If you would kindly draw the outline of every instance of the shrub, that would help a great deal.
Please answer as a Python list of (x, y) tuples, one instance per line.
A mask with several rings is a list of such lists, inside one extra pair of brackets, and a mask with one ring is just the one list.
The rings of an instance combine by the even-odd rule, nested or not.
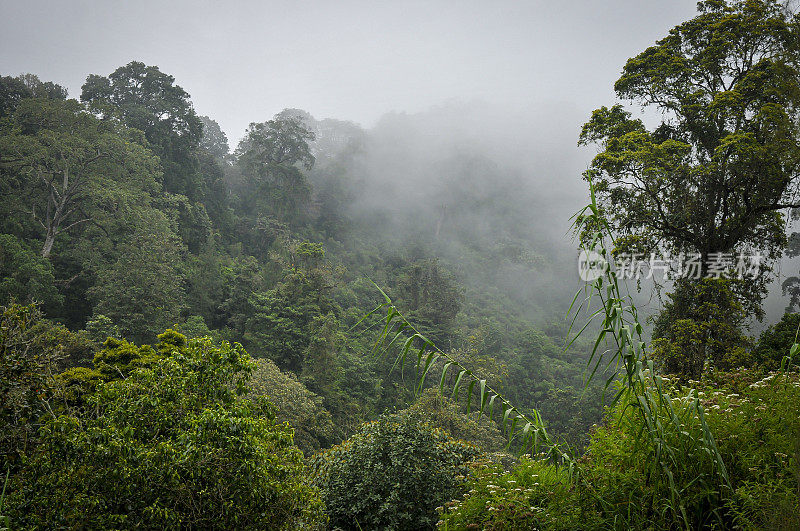
[(347, 529), (384, 529), (415, 530), (432, 528), (438, 519), (436, 507), (457, 494), (468, 472), (468, 463), (479, 454), (474, 446), (450, 438), (442, 431), (410, 420), (406, 417), (383, 416), (379, 420), (364, 424), (355, 435), (343, 443), (314, 457), (315, 483), (321, 487), (324, 502), (332, 525)]
[(55, 409), (67, 409), (77, 414), (87, 407), (87, 398), (95, 393), (99, 383), (108, 382), (127, 377), (131, 372), (139, 368), (151, 368), (174, 348), (183, 348), (185, 344), (185, 337), (170, 330), (158, 336), (158, 353), (149, 345), (138, 346), (125, 340), (109, 337), (102, 343), (102, 349), (97, 352), (92, 360), (93, 368), (79, 366), (70, 368), (55, 376), (52, 383), (59, 400)]
[(291, 372), (282, 372), (275, 363), (268, 359), (256, 359), (257, 365), (253, 372), (249, 385), (251, 398), (266, 397), (276, 408), (276, 418), (280, 423), (287, 422), (294, 430), (294, 441), (307, 456), (320, 450), (321, 446), (330, 446), (335, 428), (330, 414), (323, 406), (323, 398), (308, 390)]
[(443, 430), (451, 437), (460, 440), (464, 440), (475, 445), (485, 452), (501, 451), (506, 445), (506, 440), (495, 423), (490, 422), (486, 416), (465, 415), (453, 400), (443, 395), (435, 388), (429, 388), (407, 409), (399, 414), (408, 416), (410, 421), (416, 423), (426, 423)]
[[(800, 313), (786, 313), (776, 325), (771, 326), (761, 334), (753, 354), (756, 363), (767, 370), (776, 370), (780, 368), (784, 357), (789, 355), (792, 345), (799, 340), (798, 333), (800, 326)], [(791, 363), (795, 368), (800, 366), (800, 356), (795, 356)]]
[(733, 525), (743, 529), (800, 529), (800, 452), (800, 375), (793, 373), (786, 374), (775, 372), (764, 375), (749, 371), (742, 370), (731, 372), (710, 374), (699, 386), (700, 397), (707, 408), (709, 425), (714, 431), (721, 452), (725, 460), (734, 490), (725, 504)]
[[(705, 480), (711, 473), (710, 460), (698, 443), (700, 433), (678, 433), (667, 429), (664, 451), (674, 452), (678, 464), (667, 477), (653, 463), (653, 451), (647, 438), (642, 436), (643, 418), (632, 406), (608, 409), (604, 424), (592, 433), (591, 443), (579, 461), (578, 473), (570, 479), (566, 470), (545, 462), (523, 458), (509, 473), (492, 462), (473, 467), (466, 494), (445, 504), (441, 511), (441, 529), (585, 529), (610, 528), (663, 529), (680, 528), (681, 510), (696, 529), (715, 524), (727, 529), (800, 529), (800, 490), (800, 375), (739, 370), (731, 372), (711, 371), (698, 383), (695, 395), (674, 387), (670, 404), (680, 416), (691, 412), (689, 400), (699, 400), (726, 467), (732, 488)], [(670, 494), (670, 483), (682, 491), (682, 506), (674, 506)]]
[(523, 456), (511, 471), (504, 471), (500, 465), (491, 461), (475, 462), (466, 494), (438, 508), (442, 518), (438, 529), (453, 530), (471, 529), (491, 531), (498, 530), (562, 529), (567, 530), (602, 528), (599, 515), (573, 487), (567, 471), (547, 462)]
[(0, 452), (2, 471), (18, 466), (22, 455), (35, 445), (41, 420), (47, 409), (46, 402), (51, 390), (51, 375), (61, 358), (61, 351), (42, 338), (41, 314), (35, 305), (23, 306), (12, 304), (6, 307), (0, 307)]
[[(47, 422), (41, 430), (41, 442), (9, 485), (8, 513), (15, 527), (126, 528), (198, 528), (221, 529), (310, 527), (321, 522), (321, 506), (317, 491), (303, 480), (302, 453), (293, 445), (291, 429), (276, 423), (268, 403), (240, 399), (254, 362), (239, 345), (213, 344), (209, 338), (189, 341), (173, 331), (161, 335), (160, 357), (145, 366), (133, 367), (124, 379), (98, 383), (96, 393), (87, 397), (88, 406), (83, 416), (63, 415)], [(120, 343), (107, 351), (107, 362), (116, 354), (130, 353), (130, 346)]]

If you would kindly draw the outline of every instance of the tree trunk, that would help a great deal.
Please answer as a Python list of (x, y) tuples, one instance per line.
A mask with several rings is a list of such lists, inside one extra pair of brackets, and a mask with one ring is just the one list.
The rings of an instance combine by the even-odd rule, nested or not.
[(48, 229), (44, 244), (40, 255), (44, 258), (48, 258), (51, 252), (54, 243), (55, 237), (55, 231)]

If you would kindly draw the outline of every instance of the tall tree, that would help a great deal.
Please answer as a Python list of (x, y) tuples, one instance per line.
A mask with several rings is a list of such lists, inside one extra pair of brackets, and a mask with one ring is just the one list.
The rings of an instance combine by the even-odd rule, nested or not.
[(237, 150), (239, 165), (248, 183), (257, 194), (252, 196), (250, 201), (244, 201), (248, 208), (259, 214), (273, 216), (281, 221), (290, 222), (299, 218), (310, 199), (311, 190), (306, 178), (301, 169), (309, 170), (313, 167), (314, 159), (308, 143), (314, 140), (314, 134), (308, 130), (299, 117), (279, 117), (263, 123), (252, 123)]
[(152, 342), (160, 331), (180, 321), (180, 313), (184, 306), (184, 292), (185, 268), (182, 256), (184, 249), (179, 238), (172, 231), (168, 220), (162, 212), (151, 208), (143, 208), (129, 215), (132, 220), (130, 232), (116, 245), (117, 257), (113, 263), (105, 265), (98, 273), (97, 283), (88, 291), (94, 303), (95, 314), (109, 316), (126, 337), (141, 342)]
[(18, 78), (7, 76), (0, 76), (0, 118), (9, 117), (12, 115), (18, 104), (22, 99), (32, 97), (32, 93), (25, 84)]
[[(668, 36), (627, 62), (614, 88), (619, 98), (661, 111), (662, 121), (652, 130), (620, 105), (596, 110), (581, 132), (580, 144), (599, 143), (602, 147), (585, 176), (593, 181), (600, 201), (616, 233), (616, 251), (638, 252), (699, 253), (702, 259), (701, 276), (706, 276), (712, 258), (722, 253), (757, 251), (765, 257), (759, 275), (731, 286), (749, 314), (761, 318), (769, 263), (778, 256), (786, 241), (783, 209), (800, 206), (798, 173), (800, 166), (800, 41), (797, 18), (789, 16), (775, 0), (708, 0), (698, 2), (699, 16), (672, 29)], [(695, 281), (684, 279), (676, 285), (676, 290), (696, 291)], [(718, 283), (718, 290), (729, 289), (727, 283)], [(702, 344), (713, 344), (712, 338), (704, 338)], [(670, 319), (679, 320), (684, 316), (671, 314)], [(714, 294), (714, 300), (727, 299)], [(701, 306), (709, 301), (696, 301)]]
[(14, 204), (4, 205), (5, 212), (25, 212), (39, 223), (43, 229), (42, 256), (49, 257), (57, 237), (94, 220), (95, 216), (91, 206), (102, 194), (101, 190), (132, 186), (138, 189), (155, 189), (158, 172), (156, 159), (122, 128), (112, 122), (105, 122), (84, 111), (82, 106), (75, 100), (63, 101), (37, 98), (24, 100), (17, 107), (13, 126), (0, 136), (0, 169), (8, 177), (2, 185), (9, 192), (6, 201)]
[(225, 183), (225, 170), (230, 170), (231, 155), (227, 137), (217, 122), (205, 116), (199, 116), (203, 126), (203, 131), (198, 158), (198, 169), (203, 185), (203, 203), (215, 227), (224, 234), (230, 231), (233, 221), (229, 201), (229, 191)]
[(143, 131), (154, 152), (160, 157), (164, 170), (164, 186), (167, 191), (185, 195), (194, 201), (202, 197), (202, 184), (197, 173), (196, 151), (203, 136), (203, 126), (192, 106), (189, 94), (175, 83), (174, 77), (160, 71), (157, 67), (134, 61), (116, 70), (107, 77), (90, 74), (82, 88), (81, 101), (88, 103), (92, 109), (102, 115), (119, 117), (126, 125)]
[(440, 344), (445, 344), (448, 339), (452, 338), (453, 327), (463, 299), (462, 289), (452, 274), (435, 259), (415, 261), (408, 265), (399, 276), (396, 289), (396, 293), (399, 299), (408, 310), (408, 314), (427, 337)]
[[(258, 357), (269, 357), (283, 369), (300, 374), (309, 359), (318, 364), (317, 370), (327, 365), (334, 372), (338, 324), (336, 315), (341, 310), (330, 296), (332, 285), (330, 272), (324, 260), (324, 251), (320, 243), (301, 242), (289, 245), (287, 270), (283, 279), (271, 290), (254, 294), (249, 298), (250, 308), (244, 336), (247, 343)], [(314, 369), (304, 374), (311, 380), (318, 380), (319, 386), (313, 384), (311, 389), (319, 393), (322, 386), (332, 383), (316, 374)]]
[(215, 158), (221, 160), (227, 159), (230, 150), (226, 134), (222, 131), (218, 123), (214, 120), (206, 116), (198, 116), (199, 120), (201, 121), (203, 126), (202, 135), (200, 143), (200, 148), (208, 152)]
[(62, 100), (66, 100), (68, 95), (67, 89), (62, 86), (52, 82), (43, 82), (36, 74), (29, 73), (19, 75), (17, 78), (30, 91), (31, 97)]

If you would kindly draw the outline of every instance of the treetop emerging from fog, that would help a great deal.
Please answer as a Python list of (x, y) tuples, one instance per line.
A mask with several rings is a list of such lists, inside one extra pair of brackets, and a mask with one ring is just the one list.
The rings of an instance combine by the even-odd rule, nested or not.
[(800, 147), (797, 114), (800, 103), (800, 76), (798, 72), (798, 19), (785, 13), (777, 2), (745, 1), (735, 2), (709, 1), (699, 3), (700, 15), (670, 30), (669, 35), (627, 62), (615, 88), (618, 96), (662, 111), (662, 122), (651, 131), (620, 105), (599, 108), (582, 130), (580, 143), (599, 143), (602, 147), (585, 176), (594, 183), (619, 235), (618, 245), (626, 251), (650, 252), (660, 245), (672, 251), (708, 253), (736, 251), (744, 246), (756, 246), (774, 256), (785, 240), (785, 227), (779, 210), (797, 206)]

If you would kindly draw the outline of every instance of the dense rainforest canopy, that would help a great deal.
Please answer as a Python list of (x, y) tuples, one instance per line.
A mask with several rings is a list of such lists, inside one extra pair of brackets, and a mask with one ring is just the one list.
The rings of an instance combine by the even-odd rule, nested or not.
[[(800, 320), (791, 312), (753, 338), (747, 325), (764, 318), (762, 303), (777, 259), (798, 247), (786, 219), (796, 217), (800, 179), (800, 25), (787, 7), (769, 0), (700, 1), (698, 15), (628, 62), (614, 88), (621, 101), (662, 111), (655, 126), (620, 103), (596, 110), (575, 138), (599, 148), (585, 175), (593, 203), (574, 218), (578, 245), (604, 256), (698, 253), (705, 265), (712, 254), (762, 252), (758, 273), (737, 279), (707, 273), (654, 286), (663, 303), (651, 320), (639, 315), (613, 267), (592, 284), (579, 281), (574, 250), (561, 240), (573, 217), (498, 147), (474, 142), (486, 109), (465, 105), (414, 114), (389, 114), (371, 129), (291, 108), (252, 122), (234, 147), (213, 117), (197, 115), (190, 95), (172, 75), (136, 60), (105, 75), (89, 74), (76, 100), (62, 86), (30, 74), (0, 76), (0, 324), (0, 528), (285, 528), (399, 529), (800, 528)], [(579, 288), (598, 294), (588, 312), (572, 298)]]

